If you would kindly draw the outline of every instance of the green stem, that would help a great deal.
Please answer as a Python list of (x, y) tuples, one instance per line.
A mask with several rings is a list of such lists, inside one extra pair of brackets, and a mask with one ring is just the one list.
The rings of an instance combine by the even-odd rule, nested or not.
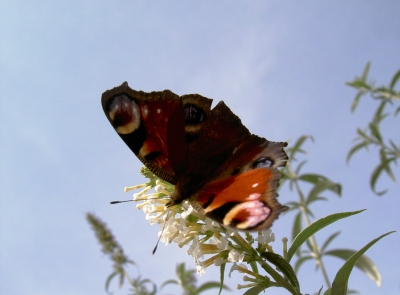
[[(327, 288), (331, 288), (331, 284), (327, 273), (323, 262), (321, 252), (318, 246), (314, 235), (313, 235), (309, 238), (311, 244), (312, 250), (315, 255), (316, 263), (320, 266)], [(305, 199), (303, 194), (300, 188), (297, 179), (295, 182), (297, 192), (298, 192), (301, 202), (301, 211), (305, 221), (306, 225), (306, 226), (310, 226), (311, 222), (307, 213), (306, 208)]]
[(396, 158), (400, 158), (400, 151), (392, 149), (392, 148), (386, 145), (383, 141), (381, 142), (372, 137), (368, 136), (369, 137), (359, 137), (362, 141), (363, 139), (365, 143), (369, 145), (374, 145), (384, 150), (386, 154), (391, 155), (392, 155)]

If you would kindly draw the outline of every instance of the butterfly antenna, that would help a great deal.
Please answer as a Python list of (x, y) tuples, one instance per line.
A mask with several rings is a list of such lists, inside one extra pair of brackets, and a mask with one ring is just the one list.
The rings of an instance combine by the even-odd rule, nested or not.
[[(167, 218), (166, 219), (163, 226), (161, 233), (153, 250), (152, 253), (154, 255), (157, 249), (159, 243), (164, 231), (167, 221), (168, 221)], [(170, 207), (168, 209), (167, 216), (168, 218), (170, 211)]]
[(123, 201), (111, 201), (110, 204), (116, 204), (121, 203), (134, 201), (132, 200), (127, 200)]

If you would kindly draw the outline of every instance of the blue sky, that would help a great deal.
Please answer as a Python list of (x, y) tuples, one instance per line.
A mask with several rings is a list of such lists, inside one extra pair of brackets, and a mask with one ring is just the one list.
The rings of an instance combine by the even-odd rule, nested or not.
[[(148, 91), (169, 89), (178, 94), (198, 93), (218, 101), (224, 100), (252, 132), (274, 141), (295, 139), (304, 134), (312, 135), (316, 141), (307, 143), (308, 161), (304, 171), (319, 173), (343, 184), (343, 198), (326, 195), (332, 200), (313, 207), (319, 218), (331, 213), (368, 208), (366, 212), (331, 226), (317, 240), (337, 230), (343, 231), (333, 247), (359, 249), (372, 239), (391, 230), (399, 230), (400, 186), (384, 179), (378, 183), (378, 189), (389, 188), (385, 197), (376, 197), (368, 188), (369, 174), (378, 162), (376, 151), (358, 153), (347, 166), (345, 160), (357, 127), (364, 127), (376, 108), (375, 102), (364, 99), (354, 115), (349, 112), (355, 91), (343, 84), (359, 75), (367, 62), (372, 61), (370, 76), (380, 84), (387, 83), (400, 64), (400, 5), (398, 1), (258, 1), (53, 1), (2, 1), (0, 22), (1, 172), (0, 234), (0, 294), (103, 294), (105, 277), (111, 272), (111, 264), (103, 254), (84, 218), (86, 212), (94, 212), (109, 225), (129, 256), (139, 264), (141, 274), (160, 283), (173, 277), (176, 263), (184, 261), (190, 266), (194, 266), (186, 251), (175, 246), (160, 247), (156, 256), (151, 255), (157, 236), (158, 228), (150, 226), (133, 204), (110, 206), (110, 200), (131, 198), (121, 190), (126, 186), (144, 182), (138, 173), (141, 164), (118, 137), (107, 121), (100, 106), (101, 93), (127, 80), (133, 89)], [(379, 290), (361, 271), (355, 270), (349, 285), (365, 294), (398, 294), (400, 286), (400, 236), (397, 232), (382, 240), (366, 253), (376, 262), (383, 276), (383, 286)], [(301, 269), (300, 280), (304, 294), (316, 292), (323, 284), (322, 276), (310, 264)], [(280, 218), (273, 227), (277, 240), (290, 235), (293, 215), (288, 214)], [(384, 126), (385, 134), (398, 141), (398, 120), (390, 118)], [(331, 280), (341, 264), (339, 260), (327, 259)], [(280, 202), (294, 201), (295, 195), (284, 188), (280, 194)], [(208, 269), (201, 281), (214, 280), (219, 272)], [(234, 287), (242, 277), (236, 276), (228, 284)], [(393, 172), (400, 179), (399, 168)], [(272, 294), (286, 294), (279, 289)], [(280, 249), (280, 243), (276, 242), (274, 248)], [(243, 294), (235, 290), (232, 294)]]

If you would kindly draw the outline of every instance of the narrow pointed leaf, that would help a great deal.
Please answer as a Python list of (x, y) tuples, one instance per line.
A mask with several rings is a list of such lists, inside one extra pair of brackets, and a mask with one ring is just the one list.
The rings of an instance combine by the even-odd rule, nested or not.
[(350, 160), (350, 159), (355, 152), (356, 152), (360, 149), (366, 147), (368, 144), (366, 142), (362, 142), (358, 144), (356, 144), (356, 145), (352, 147), (347, 156), (346, 160), (347, 164)]
[(387, 156), (386, 151), (382, 148), (380, 151), (381, 162), (386, 164), (384, 168), (389, 177), (391, 178), (394, 183), (396, 181), (392, 171), (391, 172), (390, 163), (391, 162), (397, 159), (395, 158), (387, 158)]
[(327, 178), (325, 176), (317, 174), (313, 174), (309, 173), (311, 174), (304, 174), (299, 177), (299, 179), (310, 183), (315, 184), (321, 181), (327, 180)]
[(226, 263), (222, 263), (224, 264), (221, 264), (220, 269), (220, 282), (218, 295), (220, 295), (224, 286), (224, 277), (225, 273)]
[(400, 151), (400, 145), (398, 148), (396, 145), (393, 141), (394, 140), (389, 139), (391, 140), (389, 140), (393, 150), (396, 151)]
[(303, 165), (307, 163), (306, 159), (305, 161), (304, 159), (303, 161), (299, 163), (295, 171), (296, 176), (297, 175), (299, 174), (301, 169)]
[(387, 191), (388, 190), (384, 190), (380, 192), (377, 192), (375, 186), (376, 188), (376, 183), (383, 171), (386, 171), (393, 181), (395, 181), (394, 176), (392, 173), (389, 165), (391, 161), (392, 161), (396, 158), (389, 158), (391, 159), (386, 159), (384, 160), (373, 170), (370, 181), (370, 186), (374, 193), (376, 193), (378, 195), (382, 195), (386, 193)]
[(269, 262), (275, 265), (285, 276), (289, 281), (294, 288), (299, 292), (300, 292), (300, 288), (298, 280), (296, 275), (291, 265), (281, 256), (275, 253), (269, 252), (265, 252), (260, 255), (264, 258)]
[(168, 280), (161, 284), (163, 285), (160, 286), (160, 290), (161, 289), (165, 286), (169, 284), (174, 284), (179, 285), (178, 281), (176, 280), (171, 279), (169, 280)]
[[(351, 112), (354, 113), (354, 112), (357, 107), (359, 103), (360, 99), (365, 93), (364, 91), (359, 91), (355, 97), (352, 103), (351, 108)], [(351, 86), (353, 85), (348, 85)]]
[(391, 90), (393, 90), (396, 84), (400, 78), (400, 70), (396, 72), (392, 79), (390, 83), (390, 86), (389, 86)]
[(113, 272), (113, 273), (109, 275), (106, 281), (105, 285), (105, 289), (107, 293), (111, 293), (108, 291), (111, 280), (117, 275), (118, 275), (118, 272)]
[(308, 204), (311, 204), (312, 202), (319, 201), (328, 201), (328, 198), (320, 196), (312, 198), (311, 197), (308, 201)]
[(301, 204), (300, 204), (296, 202), (287, 202), (289, 203), (284, 204), (290, 208), (285, 212), (288, 212), (301, 207)]
[(394, 114), (396, 117), (399, 112), (400, 114), (400, 107), (398, 107), (395, 112)]
[(294, 270), (296, 274), (297, 273), (303, 263), (309, 260), (313, 259), (313, 257), (311, 256), (304, 256), (298, 259), (297, 260), (294, 266)]
[[(376, 283), (379, 288), (381, 285), (381, 275), (379, 271), (374, 263), (371, 259), (364, 255), (361, 255), (357, 261), (356, 260), (355, 266), (365, 273), (370, 279)], [(325, 252), (324, 254), (334, 256), (340, 258), (344, 260), (348, 260), (351, 256), (355, 254), (357, 251), (349, 249), (336, 249)]]
[(302, 228), (301, 220), (302, 216), (302, 212), (298, 212), (294, 220), (292, 232), (292, 240), (296, 239), (295, 238), (301, 230)]
[(357, 132), (361, 138), (362, 140), (363, 138), (366, 142), (370, 142), (371, 140), (367, 134), (362, 130), (359, 128), (357, 128)]
[[(223, 285), (221, 287), (219, 282), (207, 282), (203, 284), (202, 284), (199, 288), (195, 289), (194, 294), (195, 295), (199, 294), (205, 291), (210, 289), (217, 288), (228, 290), (230, 290), (227, 286)], [(220, 294), (219, 292), (218, 294)]]
[(346, 295), (347, 291), (348, 280), (352, 270), (357, 260), (373, 245), (382, 238), (394, 232), (394, 231), (382, 235), (368, 243), (368, 244), (358, 251), (348, 259), (344, 265), (340, 268), (336, 275), (332, 285), (332, 289), (331, 294), (334, 295)]
[(337, 232), (336, 232), (329, 236), (322, 246), (320, 251), (323, 253), (324, 251), (328, 246), (341, 232), (339, 231)]
[(289, 159), (293, 159), (295, 154), (298, 152), (300, 152), (305, 153), (305, 152), (301, 150), (301, 147), (306, 140), (309, 139), (313, 140), (313, 137), (311, 136), (301, 136), (295, 143), (296, 144), (292, 145), (294, 146), (287, 149), (288, 156), (289, 154)]
[(379, 130), (378, 126), (376, 124), (370, 123), (369, 126), (371, 133), (381, 144), (382, 142), (382, 137)]
[(372, 62), (368, 62), (365, 67), (363, 71), (361, 79), (364, 81), (366, 81), (369, 71), (371, 63)]
[(332, 223), (344, 218), (360, 213), (366, 209), (350, 212), (335, 213), (319, 219), (311, 224), (300, 232), (293, 241), (288, 251), (287, 260), (289, 262), (295, 253), (306, 240), (318, 231)]
[(266, 289), (266, 287), (262, 286), (257, 286), (253, 287), (246, 291), (243, 295), (257, 295), (261, 293), (262, 291)]
[(388, 101), (387, 100), (383, 100), (385, 101), (382, 101), (374, 115), (373, 122), (374, 124), (378, 124), (379, 123), (385, 118), (389, 115), (387, 114), (383, 114), (384, 108), (386, 105)]
[(308, 204), (313, 201), (318, 197), (320, 193), (326, 190), (328, 190), (334, 193), (340, 197), (341, 195), (341, 186), (339, 183), (335, 183), (326, 178), (324, 178), (319, 180), (319, 182), (315, 184), (315, 185), (309, 193), (306, 202)]
[(370, 90), (371, 87), (368, 84), (361, 80), (354, 80), (354, 81), (347, 84), (348, 85), (361, 90), (361, 91)]

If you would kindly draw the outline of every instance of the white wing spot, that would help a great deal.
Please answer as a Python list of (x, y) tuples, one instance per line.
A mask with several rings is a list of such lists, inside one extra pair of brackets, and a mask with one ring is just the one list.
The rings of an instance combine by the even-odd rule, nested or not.
[(149, 111), (147, 105), (144, 105), (142, 108), (142, 115), (145, 119), (148, 115)]
[(256, 183), (251, 186), (254, 188), (258, 186), (258, 183)]
[(260, 198), (261, 194), (259, 193), (252, 193), (254, 194), (250, 194), (246, 199), (247, 200), (256, 200)]
[(157, 109), (157, 114), (160, 114), (161, 113), (161, 109)]

